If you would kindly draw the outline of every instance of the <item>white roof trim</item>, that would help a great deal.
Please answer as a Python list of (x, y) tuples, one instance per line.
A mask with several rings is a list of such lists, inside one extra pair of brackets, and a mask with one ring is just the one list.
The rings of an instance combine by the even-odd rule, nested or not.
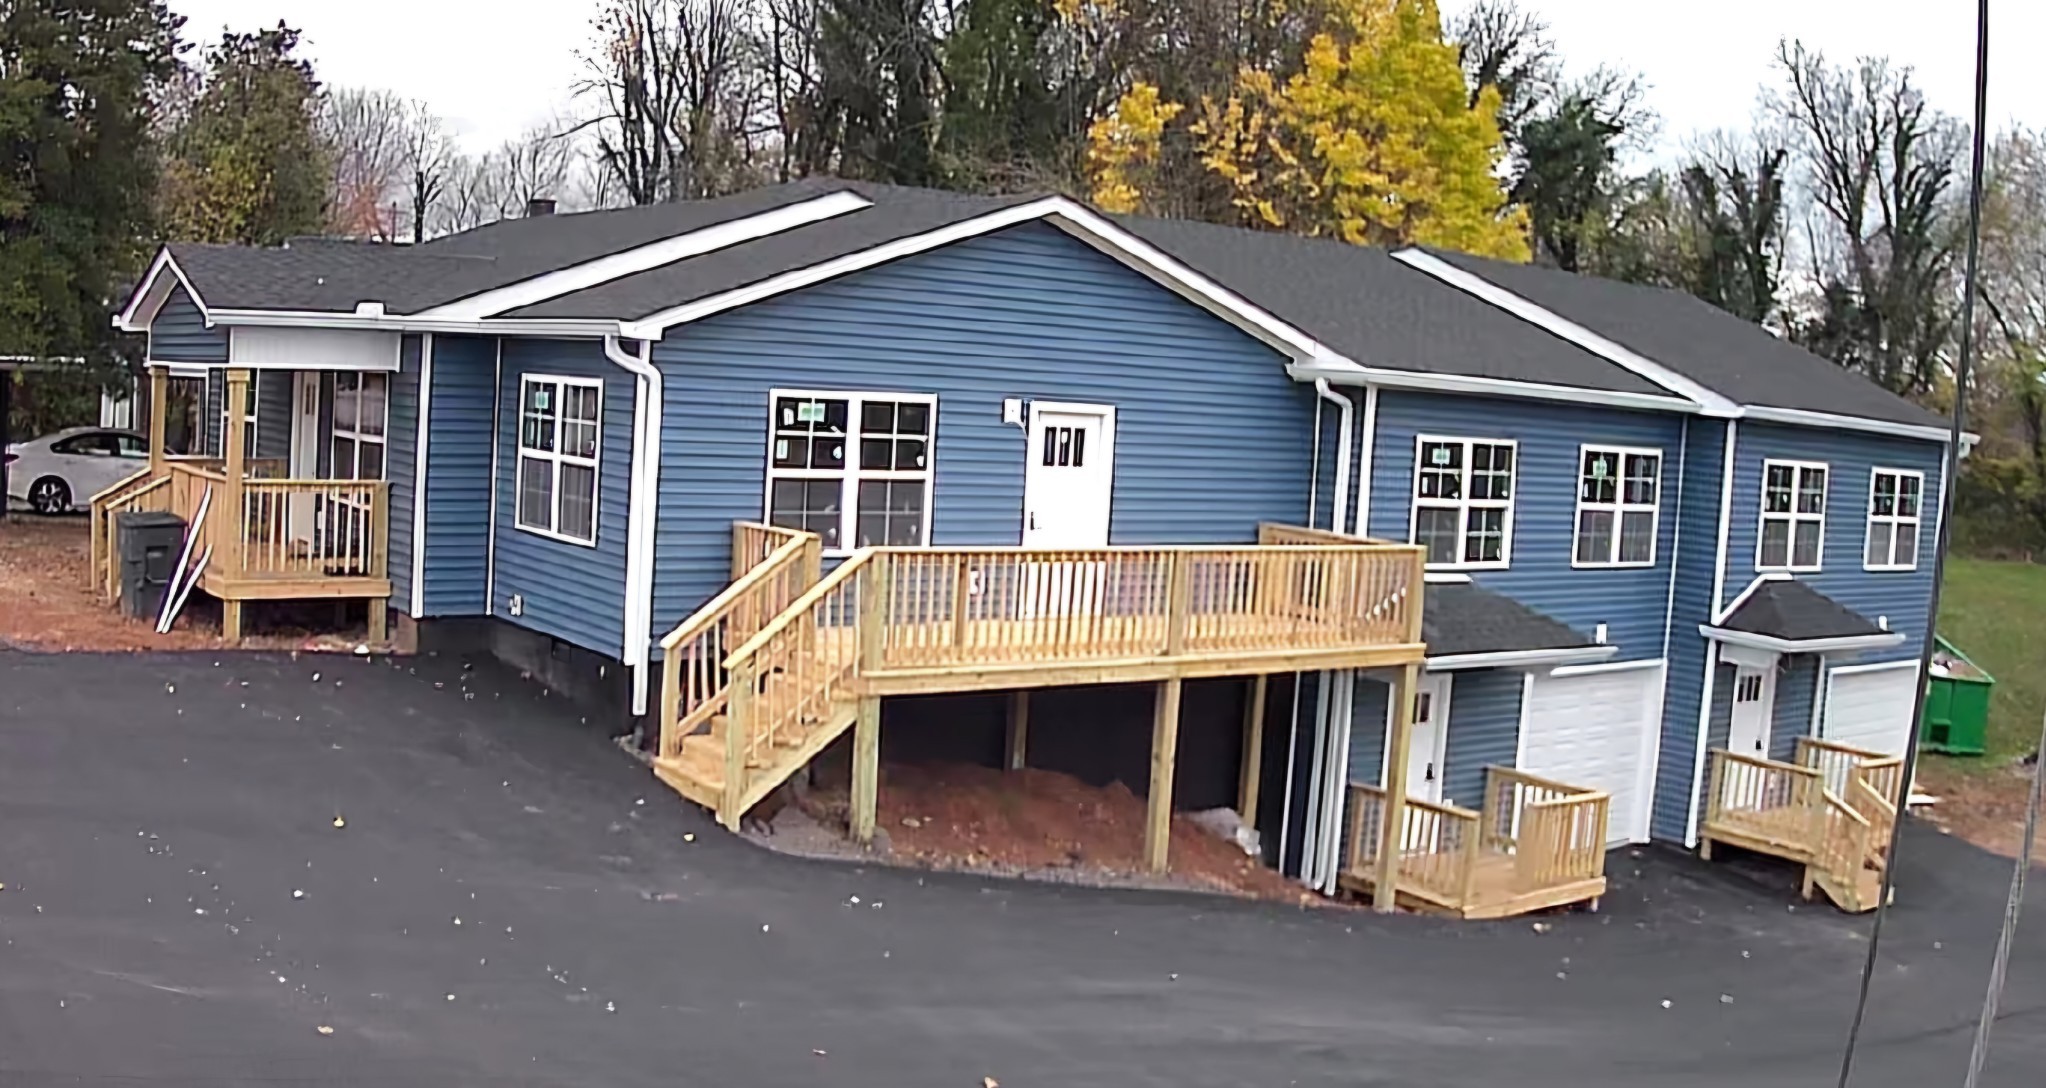
[(1744, 604), (1764, 584), (1775, 581), (1789, 581), (1793, 578), (1788, 572), (1771, 570), (1760, 574), (1728, 604), (1714, 614), (1711, 621), (1714, 626), (1721, 624)]
[(1428, 657), (1424, 660), (1427, 670), (1436, 671), (1499, 667), (1541, 668), (1603, 661), (1617, 654), (1619, 647), (1615, 645), (1592, 646), (1527, 650), (1486, 652)]
[(1470, 584), (1473, 580), (1468, 573), (1455, 571), (1425, 571), (1424, 576), (1424, 584)]
[[(1854, 430), (1887, 435), (1917, 438), (1944, 443), (1950, 436), (1950, 428), (1879, 420), (1826, 412), (1755, 405), (1746, 407), (1742, 413), (1744, 417), (1764, 422)], [(1970, 446), (1979, 440), (1979, 434), (1963, 432), (1963, 442)]]
[(1565, 386), (1508, 379), (1401, 370), (1364, 366), (1345, 360), (1322, 360), (1288, 365), (1289, 374), (1300, 382), (1324, 378), (1333, 383), (1475, 395), (1547, 400), (1638, 410), (1665, 411), (1692, 414), (1699, 412), (1699, 405), (1679, 397)]
[(1419, 249), (1406, 249), (1394, 253), (1392, 258), (1598, 355), (1640, 377), (1698, 405), (1702, 414), (1709, 416), (1732, 416), (1740, 414), (1737, 403), (1686, 377), (1610, 339), (1504, 288)]
[(1069, 198), (1049, 197), (1020, 204), (780, 274), (758, 282), (663, 310), (624, 324), (623, 335), (637, 339), (661, 339), (666, 329), (857, 271), (1028, 222), (1048, 219), (1061, 229), (1085, 241), (1297, 360), (1324, 358), (1349, 362), (1300, 330), (1237, 295)]
[(593, 338), (621, 335), (622, 322), (610, 319), (521, 319), (499, 318), (468, 319), (350, 312), (218, 309), (211, 312), (218, 323), (227, 325), (368, 330), (406, 332), (462, 333)]
[(610, 254), (420, 311), (415, 317), (479, 320), (583, 290), (700, 255), (758, 239), (870, 207), (872, 202), (848, 189), (727, 221)]
[(1879, 634), (1795, 640), (1726, 629), (1702, 623), (1698, 629), (1702, 636), (1712, 641), (1778, 653), (1820, 653), (1888, 648), (1904, 642), (1904, 635), (1899, 632), (1884, 632)]
[[(149, 269), (132, 294), (129, 303), (113, 322), (116, 329), (131, 333), (146, 333), (174, 285), (181, 285), (199, 310), (208, 328), (216, 323), (203, 300), (165, 246), (160, 248)], [(166, 270), (174, 276), (174, 283), (160, 283), (160, 278)]]

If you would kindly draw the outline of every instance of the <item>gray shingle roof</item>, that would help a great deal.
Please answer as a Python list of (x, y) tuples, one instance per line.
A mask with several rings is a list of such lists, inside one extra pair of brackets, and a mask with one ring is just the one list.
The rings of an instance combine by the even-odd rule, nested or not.
[(1878, 635), (1888, 633), (1875, 623), (1801, 581), (1793, 580), (1772, 580), (1763, 583), (1719, 625), (1723, 629), (1766, 636), (1790, 641)]
[(1470, 583), (1426, 584), (1423, 605), (1423, 637), (1430, 657), (1512, 651), (1564, 649), (1596, 646), (1595, 640), (1550, 617), (1501, 594)]
[(1596, 332), (1740, 404), (1818, 411), (1916, 425), (1945, 426), (1943, 418), (1754, 324), (1677, 290), (1627, 284), (1530, 265), (1521, 265), (1431, 249), (1433, 255)]

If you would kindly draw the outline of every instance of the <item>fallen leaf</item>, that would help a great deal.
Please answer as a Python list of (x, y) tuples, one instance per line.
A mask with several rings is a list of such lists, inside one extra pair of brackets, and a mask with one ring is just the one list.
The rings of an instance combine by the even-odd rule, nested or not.
[(333, 1034), (334, 1030), (331, 1026), (325, 1025), (320, 1025), (315, 1029), (318, 1033), (324, 1036), (329, 1036)]
[(998, 1082), (992, 1076), (983, 1076), (983, 1088), (999, 1088)]
[(820, 1056), (827, 1056), (827, 1051), (823, 1049), (813, 1048), (812, 1051), (813, 1055)]
[(346, 821), (342, 816), (337, 814), (332, 821), (332, 826), (338, 829), (346, 827)]

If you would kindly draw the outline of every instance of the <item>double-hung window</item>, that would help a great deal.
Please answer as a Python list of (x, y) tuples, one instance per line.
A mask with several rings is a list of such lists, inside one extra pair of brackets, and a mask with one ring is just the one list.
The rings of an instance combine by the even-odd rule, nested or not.
[(330, 474), (333, 478), (351, 480), (381, 480), (384, 476), (388, 403), (388, 374), (344, 372), (334, 375), (333, 418), (330, 451)]
[(579, 544), (595, 545), (597, 525), (602, 380), (528, 374), (521, 378), (516, 514), (517, 528)]
[(1918, 471), (1877, 467), (1872, 470), (1864, 569), (1896, 571), (1914, 570), (1917, 565), (1919, 535), (1924, 475)]
[(1829, 466), (1814, 462), (1766, 460), (1763, 466), (1759, 545), (1756, 565), (1759, 570), (1816, 571), (1822, 566), (1824, 517)]
[(1516, 445), (1513, 441), (1425, 436), (1418, 437), (1410, 542), (1425, 546), (1427, 565), (1435, 567), (1504, 568), (1509, 562)]
[[(245, 386), (243, 425), (244, 431), (244, 458), (254, 459), (256, 455), (259, 417), (258, 384), (260, 375), (252, 372)], [(227, 451), (227, 436), (232, 417), (232, 406), (228, 399), (227, 390), (231, 387), (226, 383), (224, 373), (222, 379), (220, 404), (221, 418), (217, 433), (220, 437), (219, 453), (224, 459)]]
[(937, 406), (935, 396), (903, 393), (818, 392), (777, 390), (771, 393), (766, 506), (766, 519), (773, 525), (817, 533), (826, 550), (841, 551), (870, 546), (921, 546), (929, 541), (933, 446)]
[(1659, 506), (1661, 450), (1589, 446), (1581, 448), (1573, 564), (1580, 567), (1612, 567), (1649, 566), (1654, 564)]

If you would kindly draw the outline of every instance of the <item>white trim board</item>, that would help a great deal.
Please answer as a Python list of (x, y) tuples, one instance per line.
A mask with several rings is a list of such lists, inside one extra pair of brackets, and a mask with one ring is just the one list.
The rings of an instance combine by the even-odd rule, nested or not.
[(420, 346), (420, 368), (416, 383), (414, 465), (410, 589), (410, 614), (415, 620), (423, 617), (423, 582), (425, 570), (429, 427), (433, 371), (434, 334), (423, 334)]
[(1531, 650), (1497, 651), (1428, 657), (1424, 663), (1427, 670), (1433, 672), (1496, 667), (1544, 668), (1600, 661), (1614, 656), (1620, 648), (1611, 645)]
[[(127, 305), (113, 320), (115, 327), (126, 332), (146, 334), (173, 287), (181, 284), (201, 315), (207, 328), (212, 328), (215, 322), (205, 303), (175, 260), (167, 246), (160, 249)], [(164, 271), (169, 271), (176, 282), (159, 286), (159, 278)]]
[(1697, 414), (1698, 405), (1674, 396), (1623, 392), (1499, 378), (1402, 370), (1362, 365), (1345, 359), (1323, 358), (1310, 362), (1289, 364), (1287, 373), (1299, 382), (1325, 379), (1334, 384), (1379, 386), (1383, 388), (1555, 401), (1628, 409)]
[(1902, 632), (1886, 632), (1879, 634), (1796, 640), (1732, 630), (1701, 624), (1698, 628), (1700, 635), (1713, 642), (1782, 654), (1793, 653), (1825, 653), (1888, 648), (1900, 644), (1904, 639)]

